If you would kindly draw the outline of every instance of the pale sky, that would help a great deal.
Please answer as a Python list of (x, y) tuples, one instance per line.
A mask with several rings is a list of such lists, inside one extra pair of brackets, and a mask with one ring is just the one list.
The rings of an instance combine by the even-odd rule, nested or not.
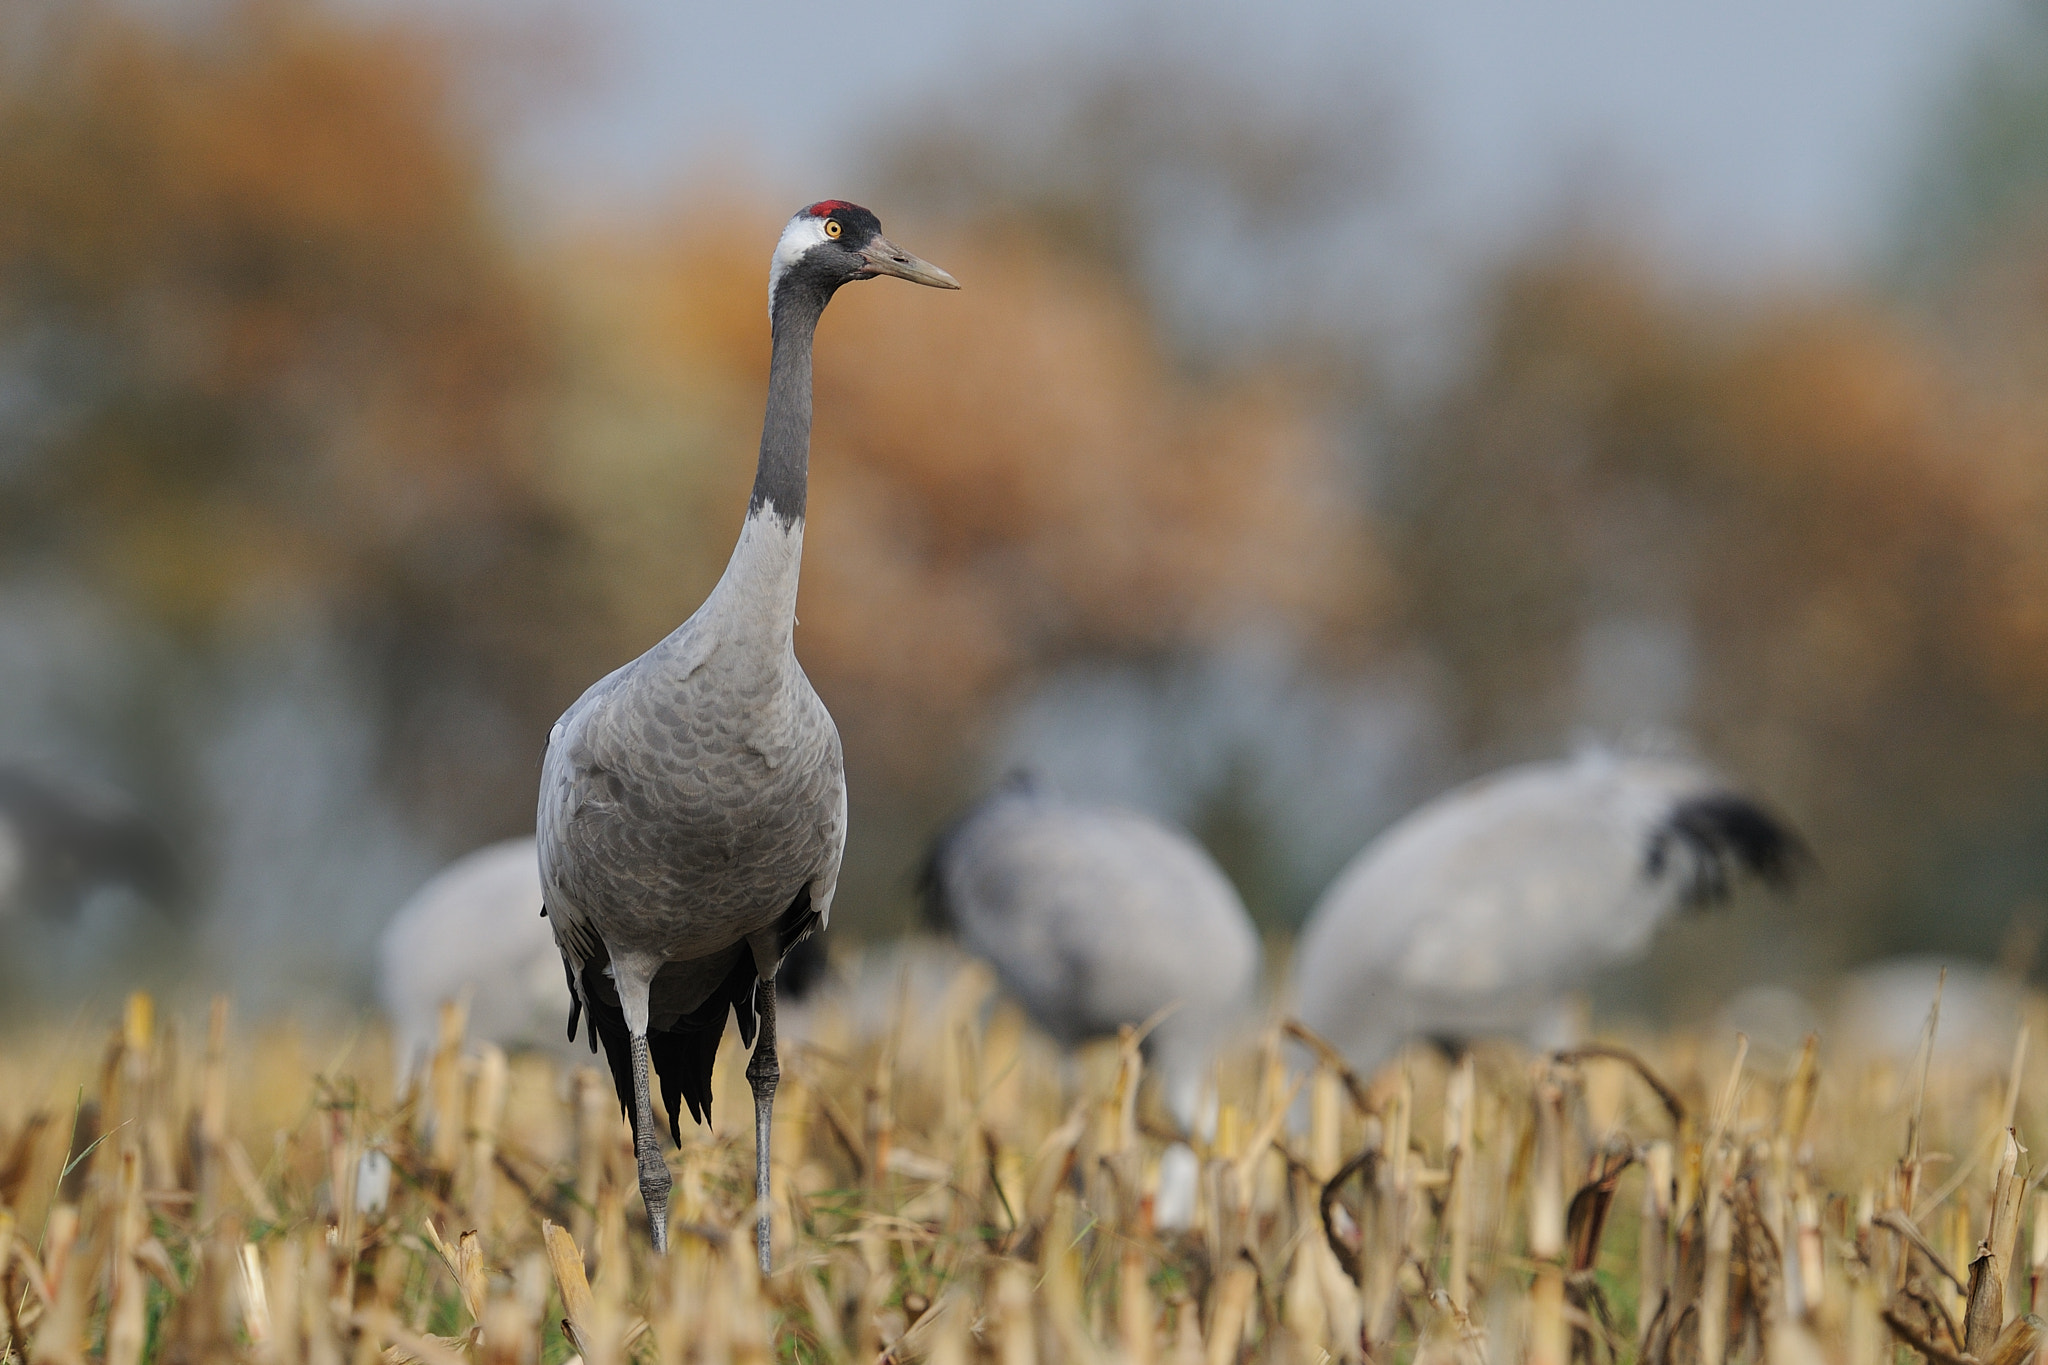
[(1390, 94), (1400, 112), (1405, 201), (1419, 240), (1461, 258), (1507, 244), (1590, 191), (1641, 218), (1636, 227), (1684, 262), (1722, 276), (1854, 270), (1880, 242), (1901, 169), (1914, 154), (1929, 112), (2005, 0), (1274, 0), (1261, 2), (957, 4), (957, 0), (784, 0), (753, 5), (676, 0), (585, 0), (581, 88), (536, 119), (516, 164), (545, 204), (613, 203), (662, 198), (695, 167), (739, 168), (797, 202), (816, 192), (845, 193), (861, 135), (934, 87), (970, 88), (977, 72), (1034, 48), (1086, 44), (1101, 34), (1224, 50), (1256, 77), (1284, 82), (1295, 72), (1368, 82)]

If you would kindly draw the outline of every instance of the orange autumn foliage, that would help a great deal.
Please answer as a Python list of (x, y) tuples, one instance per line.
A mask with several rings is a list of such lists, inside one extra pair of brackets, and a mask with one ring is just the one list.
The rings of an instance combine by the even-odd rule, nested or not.
[(21, 540), (80, 557), (154, 609), (202, 625), (247, 595), (360, 593), (450, 527), (525, 517), (516, 469), (531, 435), (520, 424), (545, 355), (530, 305), (484, 210), (478, 150), (454, 133), (431, 57), (404, 35), (339, 29), (301, 7), (248, 3), (173, 38), (108, 5), (59, 14), (40, 63), (12, 65), (0, 91), (0, 312), (14, 328), (60, 330), (78, 350), (76, 385), (87, 411), (51, 439), (17, 508), (43, 515)]
[(348, 23), (309, 5), (247, 0), (191, 9), (174, 24), (118, 3), (46, 5), (12, 32), (26, 42), (0, 69), (0, 362), (14, 396), (0, 476), (0, 571), (68, 576), (207, 658), (220, 644), (293, 618), (322, 623), (364, 666), (365, 684), (389, 704), (390, 772), (397, 788), (436, 807), (441, 782), (465, 793), (452, 822), (461, 840), (501, 827), (515, 806), (469, 796), (497, 760), (430, 710), (500, 716), (530, 734), (565, 683), (529, 622), (536, 610), (564, 617), (549, 564), (570, 530), (531, 478), (553, 366), (540, 309), (491, 205), (482, 141), (455, 114), (445, 56), (404, 29)]
[(1763, 307), (1712, 307), (1666, 295), (1611, 253), (1574, 251), (1531, 262), (1504, 282), (1487, 346), (1411, 454), (1421, 494), (1394, 538), (1417, 626), (1453, 662), (1467, 744), (1497, 751), (1570, 729), (1583, 631), (1606, 615), (1635, 613), (1682, 622), (1693, 663), (1676, 721), (1799, 814), (1819, 847), (1837, 849), (1823, 897), (1839, 915), (1828, 932), (1852, 941), (1877, 906), (1900, 904), (1909, 870), (1963, 831), (1994, 819), (2048, 754), (2039, 587), (2048, 558), (2048, 524), (2040, 515), (2048, 437), (1896, 315), (1854, 298), (1782, 298)]

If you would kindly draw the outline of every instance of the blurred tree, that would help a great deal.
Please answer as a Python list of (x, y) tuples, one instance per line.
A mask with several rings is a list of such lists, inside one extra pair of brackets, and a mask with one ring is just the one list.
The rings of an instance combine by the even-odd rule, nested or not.
[(557, 695), (554, 645), (534, 623), (575, 619), (550, 601), (565, 524), (533, 488), (551, 354), (541, 311), (494, 223), (483, 141), (449, 107), (444, 53), (401, 29), (366, 27), (289, 0), (233, 0), (157, 15), (106, 0), (15, 7), (0, 76), (0, 464), (0, 573), (57, 567), (174, 629), (201, 654), (283, 615), (326, 622), (381, 695), (391, 779), (461, 844), (525, 817), (504, 778), (525, 768)]
[(1825, 938), (1839, 950), (1934, 940), (1991, 948), (2014, 907), (2008, 894), (1967, 904), (1959, 886), (1933, 884), (1948, 848), (2009, 813), (2048, 764), (2048, 710), (2028, 679), (2044, 663), (2039, 606), (2019, 585), (2041, 571), (2039, 486), (2024, 496), (2010, 421), (1969, 394), (1910, 330), (1865, 303), (1815, 298), (1733, 310), (1662, 294), (1616, 250), (1583, 243), (1526, 262), (1504, 277), (1471, 369), (1451, 394), (1411, 428), (1387, 520), (1415, 631), (1450, 664), (1452, 709), (1468, 751), (1495, 756), (1548, 750), (1577, 723), (1597, 658), (1586, 639), (1614, 617), (1665, 621), (1689, 642), (1684, 697), (1651, 718), (1690, 725), (1712, 751), (1786, 804), (1812, 832), (1827, 869)]
[[(1189, 420), (1236, 427), (1188, 492), (1223, 507), (1233, 483), (1255, 498), (1292, 497), (1255, 445), (1281, 446), (1304, 415), (1339, 445), (1338, 468), (1317, 480), (1330, 532), (1288, 540), (1271, 514), (1251, 509), (1277, 533), (1242, 556), (1200, 552), (1198, 538), (1130, 539), (1117, 555), (1193, 586), (1221, 575), (1251, 590), (1299, 558), (1303, 584), (1371, 606), (1363, 610), (1239, 614), (1231, 628), (1185, 635), (1167, 647), (1155, 621), (1094, 622), (1058, 654), (1066, 671), (1038, 697), (1013, 691), (999, 711), (1048, 744), (1042, 696), (1082, 705), (1093, 689), (1060, 686), (1112, 670), (1149, 699), (1116, 725), (1184, 712), (1174, 695), (1190, 680), (1238, 678), (1233, 659), (1270, 658), (1289, 681), (1253, 688), (1208, 712), (1128, 790), (1107, 791), (1199, 825), (1261, 919), (1291, 924), (1321, 887), (1333, 837), (1345, 853), (1413, 793), (1428, 706), (1385, 705), (1390, 695), (1416, 696), (1381, 646), (1387, 584), (1351, 451), (1383, 388), (1378, 363), (1402, 316), (1431, 301), (1405, 250), (1414, 225), (1402, 217), (1396, 72), (1361, 71), (1361, 53), (1307, 54), (1285, 67), (1254, 67), (1214, 17), (1180, 15), (1164, 29), (1149, 15), (1094, 31), (1085, 45), (1025, 53), (904, 106), (865, 147), (884, 149), (877, 168), (889, 202), (911, 207), (979, 242), (1039, 242), (1045, 294), (1079, 271), (1113, 315), (1086, 326), (1105, 339), (1126, 331), (1167, 370), (1214, 386)], [(1305, 764), (1291, 746), (1301, 698), (1345, 699), (1320, 750)], [(1133, 450), (1158, 443), (1159, 414), (1134, 408), (1117, 417)], [(1090, 496), (1065, 512), (1073, 529), (1091, 534), (1107, 504)], [(1027, 300), (1004, 300), (977, 328), (1050, 311)], [(1019, 435), (1085, 450), (1088, 435), (1018, 426)], [(1059, 723), (1067, 732), (1111, 734), (1103, 718), (1072, 714)], [(1076, 393), (1107, 387), (1083, 368), (1062, 381)], [(959, 534), (985, 535), (985, 516), (971, 511)], [(1126, 727), (1114, 741), (1139, 753), (1148, 747)], [(1075, 350), (1077, 364), (1097, 367), (1095, 351)], [(944, 509), (919, 490), (914, 506)], [(1070, 561), (1094, 574), (1096, 556)], [(1414, 751), (1388, 763), (1389, 746)]]
[[(57, 573), (169, 633), (198, 665), (168, 712), (234, 696), (250, 722), (223, 741), (240, 764), (373, 747), (384, 787), (449, 852), (530, 819), (532, 762), (549, 721), (585, 684), (665, 633), (702, 599), (729, 551), (752, 463), (767, 354), (762, 268), (781, 215), (736, 196), (706, 196), (682, 219), (517, 255), (491, 196), (487, 130), (466, 125), (449, 93), (458, 52), (407, 29), (366, 24), (288, 0), (223, 0), (165, 16), (94, 0), (11, 12), (0, 106), (0, 575)], [(996, 701), (1079, 654), (1161, 658), (1257, 626), (1311, 633), (1372, 612), (1378, 579), (1328, 438), (1287, 381), (1265, 372), (1197, 386), (1164, 358), (1152, 318), (1102, 262), (1031, 215), (982, 224), (952, 247), (893, 212), (890, 222), (971, 281), (946, 307), (852, 291), (825, 327), (862, 336), (860, 348), (821, 344), (815, 506), (799, 648), (845, 730), (863, 829), (848, 890), (893, 898), (889, 879), (960, 780)], [(265, 670), (304, 697), (267, 714), (235, 677)], [(1242, 164), (1301, 187), (1275, 143), (1257, 143)], [(193, 726), (162, 716), (163, 743), (191, 778)], [(222, 841), (260, 858), (264, 812)], [(334, 734), (280, 748), (278, 726), (322, 726)], [(253, 648), (271, 630), (319, 636), (312, 644)], [(1239, 208), (1285, 187), (1270, 179), (1240, 185)]]
[(1139, 295), (1178, 356), (1202, 365), (1228, 367), (1257, 352), (1282, 351), (1301, 373), (1335, 364), (1355, 380), (1372, 291), (1380, 284), (1372, 229), (1395, 172), (1394, 110), (1381, 82), (1359, 80), (1355, 52), (1339, 67), (1290, 74), (1246, 72), (1238, 54), (1196, 23), (1180, 26), (1166, 46), (1149, 14), (1127, 36), (1095, 36), (1085, 50), (1038, 52), (906, 108), (873, 144), (888, 149), (878, 169), (890, 199), (957, 224), (1033, 232), (1068, 261), (1103, 268)]
[(1918, 291), (1938, 293), (1982, 256), (2021, 231), (2037, 238), (2048, 217), (2048, 4), (2042, 0), (2015, 0), (1998, 13), (1931, 119), (1927, 137), (1907, 171), (1896, 246), (1898, 272)]
[(946, 254), (974, 284), (952, 308), (911, 311), (867, 295), (851, 301), (866, 343), (862, 353), (839, 352), (821, 368), (820, 499), (840, 498), (845, 514), (821, 519), (812, 642), (821, 672), (866, 697), (898, 766), (930, 749), (934, 733), (967, 733), (990, 699), (1077, 655), (1155, 657), (1220, 644), (1251, 628), (1312, 634), (1371, 620), (1382, 583), (1371, 544), (1341, 476), (1334, 443), (1313, 421), (1299, 391), (1271, 372), (1195, 385), (1162, 357), (1147, 319), (1114, 285), (1026, 237), (981, 233), (949, 243)]
[[(1243, 872), (1306, 898), (1272, 852), (1350, 840), (1341, 820), (1287, 844), (1282, 797), (1384, 808), (1342, 772), (1333, 735), (1379, 705), (1362, 672), (1405, 649), (1407, 689), (1451, 716), (1465, 768), (1559, 747), (1577, 725), (1681, 724), (1810, 827), (1826, 864), (1836, 947), (1968, 938), (1988, 947), (2015, 897), (2048, 886), (2048, 783), (2048, 258), (2024, 229), (1971, 256), (1932, 326), (1913, 329), (1868, 301), (1790, 297), (1742, 308), (1668, 294), (1609, 245), (1534, 251), (1481, 300), (1470, 362), (1433, 402), (1400, 412), (1373, 394), (1354, 331), (1332, 346), (1331, 318), (1355, 318), (1388, 149), (1386, 109), (1354, 84), (1265, 93), (1195, 59), (1134, 64), (1124, 50), (1033, 65), (905, 115), (879, 204), (899, 237), (954, 269), (968, 288), (946, 299), (852, 289), (824, 323), (800, 653), (846, 734), (855, 811), (845, 902), (854, 920), (904, 898), (897, 877), (1008, 711), (1061, 669), (1193, 678), (1252, 638), (1276, 675), (1231, 703), (1154, 709), (1230, 733), (1196, 764), (1217, 787), (1186, 802)], [(700, 189), (686, 212), (561, 243), (514, 245), (489, 181), (489, 137), (450, 98), (459, 49), (291, 0), (220, 0), (168, 11), (104, 0), (0, 8), (0, 608), (33, 594), (47, 610), (0, 615), (0, 632), (90, 615), (95, 640), (133, 623), (131, 701), (161, 708), (153, 731), (96, 694), (77, 708), (225, 788), (266, 764), (369, 769), (269, 824), (252, 814), (220, 840), (255, 861), (344, 802), (373, 810), (355, 847), (465, 846), (527, 822), (540, 735), (583, 686), (662, 635), (699, 603), (725, 562), (750, 480), (767, 358), (765, 253), (787, 207)], [(1345, 461), (1343, 422), (1373, 403), (1387, 432), (1369, 510)], [(315, 911), (358, 869), (341, 854), (302, 893)], [(247, 712), (208, 729), (207, 705)]]

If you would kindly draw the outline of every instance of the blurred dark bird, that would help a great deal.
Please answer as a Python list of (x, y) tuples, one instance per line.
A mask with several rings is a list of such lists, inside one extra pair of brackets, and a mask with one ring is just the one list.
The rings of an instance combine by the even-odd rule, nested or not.
[(1138, 1024), (1171, 1007), (1145, 1041), (1170, 1111), (1185, 1130), (1197, 1126), (1202, 1088), (1217, 1047), (1250, 1009), (1262, 959), (1259, 938), (1234, 887), (1205, 851), (1188, 836), (1140, 813), (1067, 802), (1033, 778), (1011, 777), (947, 828), (934, 843), (921, 880), (927, 915), (935, 927), (954, 930), (970, 951), (984, 958), (1036, 1022), (1066, 1047)]
[[(476, 850), (450, 863), (421, 886), (390, 920), (379, 939), (376, 991), (393, 1031), (395, 1075), (400, 1088), (438, 1041), (440, 1005), (458, 999), (466, 1002), (468, 1036), (509, 1049), (537, 1049), (574, 1057), (573, 1038), (565, 1039), (561, 1024), (562, 963), (552, 930), (540, 911), (543, 899), (535, 838), (524, 835)], [(803, 939), (784, 960), (776, 978), (780, 1003), (802, 998), (827, 966), (821, 935)]]
[(75, 783), (60, 783), (14, 766), (0, 766), (0, 919), (21, 914), (61, 917), (76, 914), (89, 896), (104, 888), (125, 887), (162, 909), (179, 908), (183, 889), (177, 857), (166, 836), (117, 794)]
[(1440, 796), (1397, 822), (1355, 857), (1327, 891), (1304, 928), (1294, 967), (1300, 1017), (1362, 1069), (1377, 1068), (1410, 1037), (1429, 1037), (1452, 1047), (1481, 1036), (1519, 1036), (1535, 1047), (1569, 1042), (1568, 996), (1604, 967), (1640, 956), (1660, 923), (1681, 909), (1715, 905), (1729, 898), (1739, 874), (1749, 872), (1777, 890), (1788, 889), (1809, 860), (1801, 839), (1779, 817), (1696, 765), (1592, 750), (1571, 759), (1511, 767)]
[(656, 1071), (674, 1134), (683, 1102), (700, 1122), (708, 1119), (713, 1063), (729, 1012), (754, 1050), (747, 1072), (755, 1100), (759, 1257), (769, 1268), (769, 1124), (777, 1080), (775, 973), (786, 952), (828, 919), (845, 841), (846, 796), (837, 728), (795, 659), (792, 642), (807, 493), (814, 330), (839, 287), (883, 275), (955, 289), (951, 276), (888, 242), (871, 211), (832, 199), (801, 210), (785, 226), (772, 257), (769, 287), (772, 353), (766, 414), (748, 513), (725, 573), (703, 606), (665, 640), (592, 686), (552, 727), (544, 762), (536, 824), (544, 899), (574, 997), (569, 1028), (587, 1010), (633, 1127), (643, 1197), (656, 1250), (666, 1250), (669, 1177), (654, 1125), (648, 1077)]

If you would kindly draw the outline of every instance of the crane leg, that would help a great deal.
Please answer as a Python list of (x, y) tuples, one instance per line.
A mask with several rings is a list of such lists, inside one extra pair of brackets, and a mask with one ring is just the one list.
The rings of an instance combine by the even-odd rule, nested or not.
[(776, 1046), (776, 988), (772, 976), (760, 979), (756, 992), (756, 1005), (759, 1021), (759, 1035), (746, 1072), (755, 1103), (757, 1151), (756, 1178), (758, 1212), (757, 1229), (757, 1250), (761, 1270), (764, 1275), (771, 1271), (771, 1212), (770, 1163), (772, 1106), (780, 1075)]
[(672, 1181), (655, 1127), (650, 1092), (650, 1065), (648, 1043), (643, 1032), (631, 1036), (631, 1059), (633, 1072), (635, 1115), (634, 1130), (639, 1183), (650, 1225), (651, 1239), (656, 1252), (666, 1254), (668, 1241), (668, 1198)]

